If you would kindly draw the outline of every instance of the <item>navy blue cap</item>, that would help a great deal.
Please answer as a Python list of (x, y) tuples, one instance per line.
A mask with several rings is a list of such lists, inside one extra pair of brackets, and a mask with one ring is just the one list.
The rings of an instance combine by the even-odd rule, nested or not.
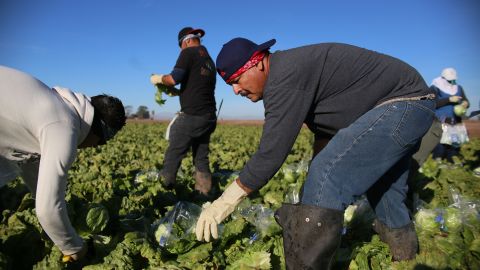
[(226, 81), (250, 59), (255, 52), (263, 51), (268, 49), (275, 44), (276, 40), (272, 39), (266, 42), (259, 45), (247, 39), (238, 37), (239, 38), (235, 38), (224, 44), (216, 59), (216, 65), (217, 71), (224, 81)]

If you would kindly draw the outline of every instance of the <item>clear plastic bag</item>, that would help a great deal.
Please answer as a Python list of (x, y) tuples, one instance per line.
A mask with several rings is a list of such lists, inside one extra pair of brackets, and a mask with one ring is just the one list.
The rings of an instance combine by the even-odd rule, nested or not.
[(449, 189), (450, 195), (451, 205), (448, 207), (458, 209), (458, 214), (461, 218), (462, 224), (467, 225), (473, 225), (480, 228), (480, 200), (476, 199), (466, 198), (460, 194), (460, 193), (456, 188), (450, 187)]
[(417, 232), (428, 232), (433, 233), (440, 232), (440, 230), (443, 225), (443, 217), (440, 216), (437, 210), (434, 209), (420, 208), (415, 215), (414, 221), (417, 229)]
[(283, 167), (280, 171), (283, 176), (284, 183), (288, 184), (287, 189), (286, 189), (283, 202), (285, 203), (296, 204), (300, 202), (301, 191), (306, 175), (308, 171), (309, 161), (303, 160), (294, 164), (290, 164)]
[(375, 218), (375, 214), (368, 201), (365, 196), (360, 196), (355, 202), (347, 207), (344, 213), (344, 221), (343, 234), (346, 234), (348, 230), (354, 230), (359, 231), (369, 229)]
[(290, 184), (288, 187), (288, 189), (285, 195), (284, 201), (285, 203), (294, 204), (298, 204), (300, 201), (301, 185), (297, 184)]
[(233, 214), (233, 218), (242, 217), (255, 227), (256, 231), (252, 236), (252, 240), (256, 240), (260, 235), (260, 237), (271, 236), (277, 234), (281, 229), (275, 220), (273, 210), (264, 206), (260, 204), (250, 204), (247, 200), (246, 203), (242, 204), (238, 207), (236, 212)]
[(452, 125), (445, 123), (442, 124), (442, 129), (443, 131), (440, 143), (443, 144), (451, 145), (457, 147), (469, 141), (467, 130), (464, 124), (462, 123)]
[(465, 229), (465, 226), (480, 228), (480, 214), (478, 206), (480, 201), (468, 199), (461, 195), (459, 191), (453, 187), (449, 187), (449, 195), (451, 204), (445, 207), (441, 207), (433, 209), (428, 209), (423, 206), (419, 206), (415, 215), (415, 223), (417, 228), (421, 231), (448, 233), (456, 233)]
[(184, 253), (191, 249), (195, 244), (196, 240), (195, 235), (195, 229), (196, 223), (203, 208), (195, 204), (183, 201), (181, 201), (176, 204), (172, 210), (166, 213), (164, 217), (154, 222), (151, 226), (152, 233), (155, 240), (160, 246), (166, 249), (171, 253), (180, 254)]
[(135, 184), (139, 184), (147, 182), (157, 182), (160, 176), (160, 172), (159, 171), (155, 169), (150, 169), (152, 170), (143, 170), (137, 173), (135, 177), (134, 182)]
[(298, 177), (307, 173), (309, 164), (308, 161), (303, 160), (299, 162), (298, 163), (286, 165), (282, 167), (280, 171), (283, 175), (283, 179), (288, 183), (294, 183), (296, 182)]

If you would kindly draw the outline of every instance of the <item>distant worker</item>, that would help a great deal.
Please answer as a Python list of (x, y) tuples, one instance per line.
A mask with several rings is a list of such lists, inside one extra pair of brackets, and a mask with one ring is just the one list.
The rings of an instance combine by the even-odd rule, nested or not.
[(433, 152), (433, 158), (444, 158), (451, 162), (452, 162), (452, 157), (458, 155), (460, 145), (468, 139), (465, 127), (461, 125), (462, 121), (462, 116), (464, 116), (466, 111), (469, 107), (469, 102), (462, 87), (457, 84), (457, 73), (455, 69), (451, 68), (444, 68), (440, 76), (434, 79), (430, 88), (435, 91), (437, 96), (436, 115), (441, 122), (444, 129), (441, 142), (436, 147)]
[(405, 260), (414, 258), (418, 249), (418, 242), (415, 230), (405, 203), (408, 176), (412, 154), (431, 125), (434, 118), (435, 96), (415, 69), (399, 59), (355, 46), (337, 43), (323, 43), (270, 53), (269, 48), (275, 43), (274, 39), (258, 45), (248, 39), (234, 38), (224, 45), (217, 58), (217, 71), (227, 84), (232, 85), (234, 93), (256, 102), (263, 99), (265, 110), (265, 122), (258, 150), (245, 165), (238, 178), (229, 185), (220, 197), (203, 210), (196, 225), (197, 240), (218, 238), (217, 225), (229, 216), (243, 198), (266, 184), (280, 168), (288, 155), (304, 123), (314, 132), (317, 138), (332, 138), (324, 145), (319, 142), (318, 151), (310, 165), (300, 204), (284, 204), (276, 211), (276, 218), (283, 229), (284, 251), (287, 269), (329, 269), (341, 239), (344, 210), (359, 196), (365, 194), (377, 216), (374, 229), (389, 246), (394, 260)]
[(68, 172), (77, 155), (77, 149), (102, 145), (112, 138), (125, 124), (126, 120), (124, 106), (119, 99), (106, 95), (100, 95), (89, 98), (80, 93), (73, 92), (67, 88), (55, 87), (51, 88), (30, 75), (8, 67), (0, 66), (0, 136), (0, 187), (20, 176), (32, 194), (35, 199), (35, 209), (39, 222), (46, 233), (68, 259), (78, 260), (86, 254), (87, 246), (73, 228), (68, 216), (65, 195), (67, 184)]
[[(216, 104), (214, 94), (216, 79), (215, 65), (207, 50), (201, 43), (200, 38), (204, 36), (204, 30), (185, 27), (178, 33), (178, 41), (181, 51), (174, 68), (170, 74), (153, 74), (150, 79), (152, 84), (164, 85), (170, 88), (172, 93), (179, 95), (181, 110), (171, 125), (169, 133), (169, 145), (166, 151), (162, 170), (160, 174), (162, 183), (166, 188), (173, 188), (176, 183), (176, 176), (182, 160), (191, 148), (193, 156), (193, 162), (195, 169), (195, 189), (201, 195), (209, 196), (212, 186), (212, 180), (208, 157), (210, 137), (216, 127)], [(172, 87), (180, 83), (182, 87), (178, 90)]]

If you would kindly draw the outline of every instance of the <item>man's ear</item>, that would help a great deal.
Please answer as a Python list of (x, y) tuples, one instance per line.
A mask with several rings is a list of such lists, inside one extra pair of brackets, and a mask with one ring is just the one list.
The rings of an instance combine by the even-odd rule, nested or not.
[(264, 62), (265, 56), (258, 64), (258, 66), (259, 70), (263, 71), (265, 70), (265, 66)]

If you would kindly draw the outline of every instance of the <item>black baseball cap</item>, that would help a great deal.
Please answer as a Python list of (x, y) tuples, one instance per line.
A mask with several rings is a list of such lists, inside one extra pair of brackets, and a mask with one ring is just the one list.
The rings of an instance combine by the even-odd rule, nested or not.
[(205, 31), (201, 29), (195, 29), (191, 27), (185, 27), (179, 31), (178, 36), (178, 41), (180, 48), (182, 43), (182, 42), (186, 35), (187, 36), (188, 34), (192, 34), (196, 35), (199, 34), (200, 37), (202, 37), (205, 35)]
[(276, 43), (276, 39), (272, 39), (266, 42), (259, 45), (247, 39), (243, 38), (237, 37), (224, 44), (216, 59), (216, 63), (217, 71), (222, 78), (225, 82), (251, 58), (254, 53), (266, 50), (268, 49)]

